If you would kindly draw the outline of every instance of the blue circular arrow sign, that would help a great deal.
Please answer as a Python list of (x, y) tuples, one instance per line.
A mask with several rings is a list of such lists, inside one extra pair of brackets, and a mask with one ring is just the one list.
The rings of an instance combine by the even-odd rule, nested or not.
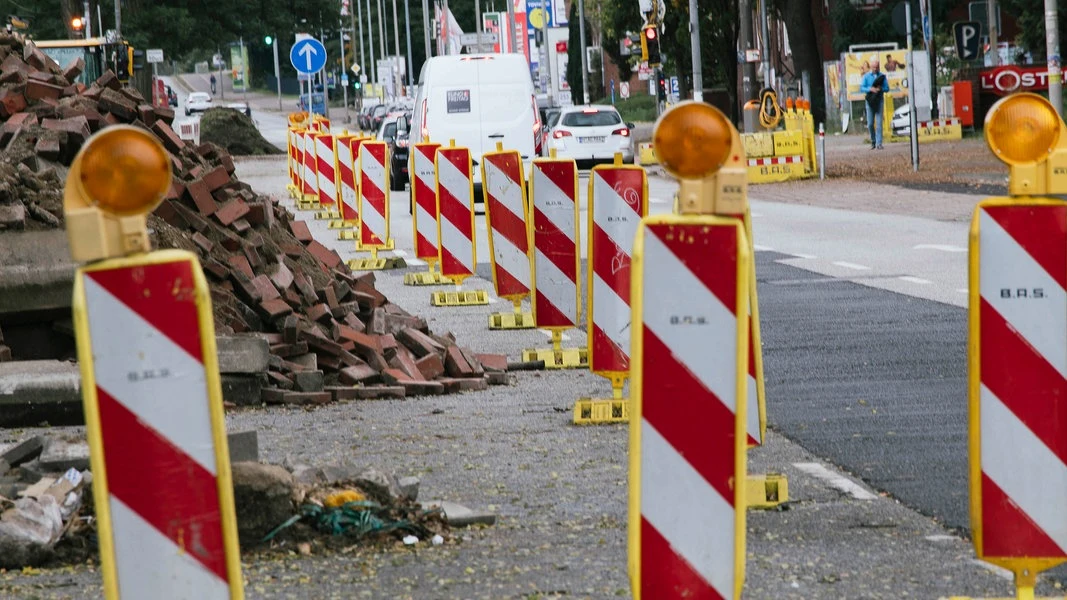
[(292, 46), (290, 53), (290, 59), (293, 66), (299, 73), (308, 74), (315, 73), (321, 70), (325, 65), (327, 58), (326, 50), (323, 44), (315, 38), (304, 38)]

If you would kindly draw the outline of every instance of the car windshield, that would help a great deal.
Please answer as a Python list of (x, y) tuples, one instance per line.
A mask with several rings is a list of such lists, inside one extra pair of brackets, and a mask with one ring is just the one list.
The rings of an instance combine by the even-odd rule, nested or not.
[(592, 111), (573, 112), (565, 114), (562, 118), (562, 125), (570, 127), (589, 127), (608, 126), (621, 123), (621, 118), (616, 111), (602, 110)]
[(386, 107), (382, 105), (379, 105), (375, 106), (372, 114), (376, 116), (383, 115), (386, 113)]
[(397, 125), (395, 121), (394, 122), (386, 123), (383, 128), (382, 138), (386, 141), (390, 141), (394, 139), (396, 135), (396, 131)]
[(205, 102), (210, 101), (210, 95), (203, 93), (194, 93), (189, 95), (189, 102)]

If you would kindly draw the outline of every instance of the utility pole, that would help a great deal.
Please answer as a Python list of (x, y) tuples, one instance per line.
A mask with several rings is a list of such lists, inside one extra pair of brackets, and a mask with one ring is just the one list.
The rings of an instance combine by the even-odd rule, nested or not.
[(515, 17), (514, 4), (513, 0), (505, 0), (507, 8), (507, 46), (509, 53), (516, 53), (515, 34)]
[(996, 0), (987, 0), (986, 4), (987, 8), (988, 36), (991, 56), (989, 55), (991, 66), (997, 66), (999, 63), (999, 52), (997, 46), (997, 37), (998, 33), (996, 16), (998, 11)]
[[(698, 4), (698, 0), (689, 0), (690, 33), (691, 43), (693, 99), (697, 101), (703, 101), (702, 65), (701, 56)], [(762, 3), (767, 0), (761, 0)]]
[(740, 29), (739, 33), (742, 51), (742, 104), (756, 97), (755, 87), (755, 65), (748, 60), (748, 52), (754, 49), (753, 38), (753, 27), (752, 18), (753, 14), (751, 0), (740, 0), (739, 4), (740, 20)]
[(350, 123), (350, 117), (348, 101), (348, 85), (344, 83), (348, 76), (347, 63), (345, 51), (345, 40), (346, 34), (343, 25), (343, 21), (339, 19), (340, 43), (341, 65), (341, 81), (339, 83), (342, 87), (345, 112), (345, 123)]
[[(369, 79), (374, 83), (378, 83), (377, 74), (376, 61), (375, 57), (374, 38), (373, 36), (374, 30), (371, 12), (371, 5), (370, 0), (365, 0), (367, 9), (367, 18), (370, 22), (368, 25), (369, 45), (370, 55), (370, 64), (365, 66), (370, 74)], [(362, 16), (361, 18), (361, 29), (362, 27)]]
[(409, 8), (410, 0), (404, 0), (404, 7), (406, 27), (406, 39), (408, 83), (409, 87), (414, 86), (413, 77), (414, 68), (412, 55), (411, 34), (410, 9)]
[[(355, 77), (359, 78), (366, 67), (365, 62), (365, 54), (363, 26), (362, 11), (362, 4), (359, 0), (355, 0), (356, 11), (350, 11), (350, 15), (352, 20), (352, 31), (355, 36), (357, 31), (356, 20), (356, 13), (359, 13), (358, 35), (359, 37), (359, 55), (357, 64), (360, 64), (360, 73), (354, 73)], [(355, 52), (355, 45), (353, 45), (353, 52)], [(345, 65), (346, 70), (349, 67)]]
[(445, 56), (451, 54), (450, 48), (451, 42), (450, 17), (449, 0), (443, 0), (443, 5), (440, 37), (444, 40), (443, 48)]
[(114, 0), (115, 24), (115, 31), (117, 39), (121, 39), (121, 0)]
[(1062, 118), (1063, 114), (1062, 85), (1062, 73), (1060, 61), (1060, 48), (1058, 26), (1058, 17), (1057, 0), (1045, 0), (1044, 4), (1045, 8), (1046, 43), (1048, 74), (1049, 99), (1056, 111)]
[(475, 16), (476, 18), (475, 31), (478, 35), (478, 41), (479, 51), (482, 41), (481, 34), (483, 30), (482, 14), (481, 9), (481, 0), (475, 0)]
[(83, 9), (84, 15), (83, 19), (85, 31), (85, 39), (88, 39), (92, 37), (91, 13), (89, 4), (88, 0), (85, 0), (83, 4)]
[(283, 108), (282, 102), (282, 94), (280, 76), (280, 69), (278, 43), (278, 37), (273, 35), (272, 40), (273, 55), (278, 97), (279, 108), (280, 112)]
[(764, 87), (771, 87), (770, 66), (770, 46), (767, 4), (770, 0), (760, 0), (761, 35), (762, 39), (761, 50), (761, 69)]
[[(912, 24), (911, 1), (907, 0), (905, 4), (905, 21), (908, 25), (907, 30), (907, 53), (906, 70), (908, 81), (914, 81), (914, 65), (911, 59), (913, 46), (912, 39)], [(919, 152), (917, 127), (918, 123), (917, 110), (909, 110), (909, 122), (911, 153), (913, 171), (919, 171)], [(907, 93), (910, 107), (915, 107), (915, 86), (909, 84)], [(884, 103), (883, 105), (883, 129), (885, 120), (893, 116), (884, 114)]]
[(394, 65), (395, 72), (393, 77), (396, 92), (396, 96), (400, 96), (405, 95), (400, 93), (403, 85), (402, 75), (400, 69), (400, 57), (401, 59), (397, 11), (397, 0), (392, 0), (393, 7), (394, 27), (394, 48), (395, 50)]
[(431, 51), (431, 22), (430, 9), (428, 0), (422, 0), (422, 5), (424, 21), (424, 35), (425, 59), (427, 60), (432, 56)]
[[(384, 24), (384, 7), (383, 0), (377, 0), (378, 8), (379, 45), (380, 55), (381, 60), (386, 60), (386, 44)], [(379, 72), (379, 79), (383, 78)]]
[[(591, 97), (589, 89), (588, 72), (588, 61), (586, 49), (585, 23), (584, 0), (578, 0), (578, 10), (581, 66), (582, 74), (583, 98), (583, 103), (587, 105), (591, 103)], [(543, 40), (547, 49), (547, 28), (545, 28), (545, 35)], [(551, 73), (550, 67), (547, 72)]]

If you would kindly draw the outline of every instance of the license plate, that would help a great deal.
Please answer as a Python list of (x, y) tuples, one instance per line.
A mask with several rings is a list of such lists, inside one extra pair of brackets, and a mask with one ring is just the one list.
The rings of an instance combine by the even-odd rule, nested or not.
[(603, 143), (607, 137), (603, 136), (596, 136), (594, 137), (579, 137), (579, 143)]

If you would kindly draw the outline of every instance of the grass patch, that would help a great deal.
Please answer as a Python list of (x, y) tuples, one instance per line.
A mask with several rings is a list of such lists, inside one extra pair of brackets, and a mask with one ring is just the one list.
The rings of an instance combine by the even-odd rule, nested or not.
[[(615, 106), (625, 122), (654, 122), (656, 119), (656, 99), (652, 96), (645, 94), (636, 94), (625, 100), (616, 99)], [(597, 103), (606, 104), (611, 104), (610, 97), (601, 100)]]

